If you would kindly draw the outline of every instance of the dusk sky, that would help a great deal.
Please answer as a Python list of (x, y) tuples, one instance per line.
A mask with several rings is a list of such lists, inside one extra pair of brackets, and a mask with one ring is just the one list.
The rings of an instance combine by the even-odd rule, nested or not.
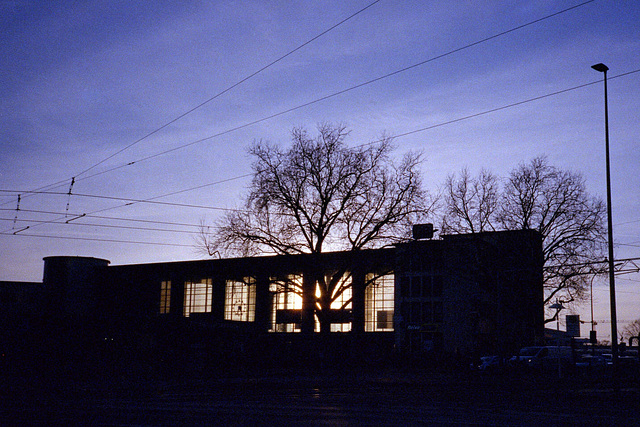
[[(474, 174), (484, 167), (503, 177), (518, 164), (544, 154), (552, 165), (583, 174), (589, 193), (606, 198), (603, 75), (590, 68), (601, 61), (610, 68), (608, 76), (614, 234), (616, 259), (640, 258), (640, 4), (637, 0), (505, 1), (207, 1), (189, 2), (161, 1), (0, 1), (0, 280), (42, 281), (43, 257), (56, 255), (85, 256), (109, 259), (112, 265), (197, 259), (193, 238), (201, 219), (211, 224), (228, 208), (239, 207), (250, 181), (251, 161), (246, 148), (259, 138), (288, 145), (292, 127), (301, 126), (313, 132), (318, 122), (343, 123), (352, 131), (347, 141), (352, 146), (376, 140), (383, 135), (394, 136), (398, 158), (409, 149), (424, 152), (423, 177), (426, 189), (435, 195), (448, 175), (466, 167)], [(640, 315), (640, 273), (617, 276), (619, 330)], [(608, 283), (606, 278), (594, 282), (595, 319), (609, 319)], [(568, 309), (590, 321), (589, 303)], [(609, 339), (610, 324), (598, 324), (598, 338)]]

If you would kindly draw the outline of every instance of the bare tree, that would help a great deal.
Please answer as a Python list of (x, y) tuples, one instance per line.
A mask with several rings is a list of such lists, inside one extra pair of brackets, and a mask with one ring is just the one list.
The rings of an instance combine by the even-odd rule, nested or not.
[[(601, 265), (593, 263), (603, 259), (604, 227), (603, 222), (605, 207), (603, 201), (587, 194), (582, 176), (578, 173), (560, 170), (550, 165), (545, 157), (537, 157), (527, 164), (521, 164), (513, 170), (504, 182), (502, 192), (498, 190), (497, 179), (491, 174), (483, 170), (478, 177), (471, 177), (467, 170), (463, 170), (459, 179), (451, 175), (445, 184), (445, 210), (443, 216), (443, 232), (477, 232), (498, 229), (535, 229), (541, 233), (543, 240), (545, 305), (558, 300), (564, 303), (579, 302), (585, 298), (590, 279), (593, 275), (602, 273)], [(555, 320), (555, 311), (550, 311), (546, 323)]]
[(640, 318), (639, 318), (630, 323), (626, 326), (622, 332), (622, 338), (627, 340), (633, 337), (640, 337)]
[(445, 183), (444, 195), (445, 207), (441, 228), (443, 233), (453, 232), (470, 233), (496, 230), (494, 226), (498, 204), (498, 194), (499, 190), (497, 177), (490, 172), (483, 169), (477, 177), (471, 176), (467, 168), (463, 168), (458, 179), (455, 175), (450, 175)]
[(506, 182), (499, 217), (502, 226), (506, 229), (537, 229), (543, 237), (545, 305), (556, 299), (564, 303), (581, 301), (585, 298), (591, 276), (600, 272), (592, 262), (603, 260), (604, 227), (603, 222), (605, 207), (601, 199), (587, 195), (582, 175), (574, 172), (560, 170), (548, 164), (546, 157), (537, 157), (528, 164), (522, 164), (513, 170)]
[[(209, 254), (218, 251), (226, 255), (323, 253), (329, 250), (347, 250), (354, 251), (397, 243), (409, 237), (410, 225), (426, 215), (430, 208), (426, 194), (422, 189), (419, 171), (420, 153), (407, 153), (397, 165), (391, 160), (392, 142), (390, 138), (383, 138), (378, 142), (351, 148), (344, 143), (349, 133), (343, 125), (318, 125), (318, 135), (312, 138), (305, 129), (295, 128), (292, 132), (292, 146), (288, 149), (263, 141), (255, 142), (248, 152), (257, 159), (252, 164), (254, 176), (243, 210), (229, 212), (210, 235), (203, 228), (202, 239)], [(320, 266), (305, 280), (311, 280), (316, 285), (315, 308), (323, 330), (328, 330), (329, 322), (326, 316), (333, 302), (342, 296), (352, 281), (344, 279), (350, 274), (350, 266), (344, 265), (329, 274)]]

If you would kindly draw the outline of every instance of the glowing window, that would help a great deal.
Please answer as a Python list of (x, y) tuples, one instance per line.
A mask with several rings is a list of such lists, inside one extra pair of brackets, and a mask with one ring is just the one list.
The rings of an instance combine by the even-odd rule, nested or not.
[(184, 288), (184, 316), (189, 317), (191, 313), (206, 313), (211, 312), (212, 296), (212, 279), (205, 279), (198, 282), (186, 282)]
[(225, 294), (225, 313), (224, 311), (225, 320), (251, 322), (255, 320), (255, 311), (256, 289), (253, 278), (246, 277), (241, 281), (228, 280), (226, 283)]
[(161, 281), (160, 298), (160, 305), (159, 310), (160, 314), (166, 314), (170, 312), (171, 285), (171, 281)]
[(283, 279), (271, 278), (270, 291), (272, 295), (272, 302), (271, 325), (270, 332), (300, 332), (300, 319), (302, 307), (302, 276), (298, 275), (292, 275)]
[(383, 276), (375, 277), (370, 274), (367, 278), (368, 285), (365, 291), (365, 331), (369, 332), (386, 331), (393, 331), (394, 299), (394, 274), (388, 274)]
[[(349, 274), (345, 274), (335, 288), (332, 295), (332, 301), (330, 307), (331, 310), (352, 310), (352, 294), (351, 277)], [(332, 323), (330, 328), (331, 332), (347, 332), (351, 331), (352, 323), (350, 322), (346, 323)], [(319, 323), (316, 317), (316, 331), (319, 331)], [(316, 292), (316, 296), (320, 296), (319, 287)], [(329, 282), (330, 277), (326, 277), (326, 281)]]

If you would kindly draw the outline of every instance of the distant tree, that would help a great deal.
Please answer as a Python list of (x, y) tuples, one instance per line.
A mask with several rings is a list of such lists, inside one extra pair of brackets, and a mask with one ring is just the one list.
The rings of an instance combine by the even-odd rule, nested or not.
[[(208, 233), (206, 227), (202, 228), (200, 246), (210, 254), (218, 252), (229, 255), (324, 253), (328, 250), (345, 250), (354, 251), (396, 243), (409, 238), (410, 225), (424, 217), (431, 210), (427, 195), (422, 189), (418, 167), (422, 157), (416, 153), (407, 153), (397, 165), (391, 160), (392, 140), (386, 137), (375, 143), (349, 147), (344, 142), (349, 133), (343, 125), (318, 125), (318, 135), (312, 138), (305, 129), (297, 128), (292, 130), (292, 147), (285, 148), (260, 140), (251, 146), (249, 153), (256, 159), (253, 164), (253, 179), (243, 210), (232, 211)], [(315, 309), (323, 332), (329, 330), (330, 322), (325, 314), (333, 302), (342, 296), (350, 283), (345, 277), (351, 270), (349, 265), (329, 273), (319, 268), (310, 279), (316, 284)], [(291, 282), (286, 287), (302, 285)]]
[(441, 229), (445, 233), (451, 232), (470, 233), (488, 231), (494, 231), (498, 204), (499, 186), (497, 177), (491, 173), (483, 169), (477, 177), (472, 177), (466, 168), (461, 171), (459, 178), (454, 175), (450, 175), (445, 182), (444, 196), (445, 206)]
[(639, 318), (630, 323), (623, 329), (622, 334), (622, 338), (623, 340), (627, 340), (632, 337), (640, 337), (640, 318)]
[[(557, 300), (563, 303), (579, 302), (585, 298), (590, 278), (603, 272), (600, 264), (593, 264), (603, 260), (604, 204), (600, 199), (590, 196), (585, 189), (584, 180), (580, 174), (562, 170), (550, 165), (545, 157), (538, 157), (513, 169), (500, 192), (495, 178), (485, 170), (477, 177), (471, 177), (465, 169), (458, 178), (450, 176), (445, 184), (445, 208), (442, 221), (445, 232), (476, 232), (497, 229), (534, 229), (539, 231), (543, 238), (545, 306)], [(555, 320), (555, 311), (550, 310), (546, 323)]]
[(574, 172), (560, 170), (548, 164), (546, 157), (537, 157), (528, 164), (522, 164), (512, 171), (506, 183), (499, 219), (505, 229), (525, 229), (534, 228), (542, 234), (543, 238), (545, 305), (557, 299), (564, 303), (584, 300), (589, 284), (589, 278), (602, 271), (593, 262), (603, 261), (603, 253), (605, 204), (598, 198), (588, 195), (581, 175)]

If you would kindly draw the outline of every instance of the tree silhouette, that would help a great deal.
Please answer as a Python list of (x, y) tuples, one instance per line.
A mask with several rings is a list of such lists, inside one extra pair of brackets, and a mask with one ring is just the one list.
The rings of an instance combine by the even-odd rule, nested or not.
[[(499, 181), (490, 172), (482, 171), (478, 177), (472, 177), (464, 168), (459, 177), (450, 176), (445, 184), (446, 194), (444, 211), (442, 217), (442, 228), (444, 232), (478, 232), (497, 229), (511, 230), (520, 229), (535, 229), (541, 233), (543, 240), (545, 305), (558, 300), (564, 303), (584, 300), (591, 276), (602, 272), (594, 262), (603, 260), (604, 227), (603, 222), (605, 207), (601, 200), (588, 194), (581, 174), (569, 171), (564, 171), (550, 165), (545, 157), (538, 157), (516, 167), (503, 182), (502, 189), (497, 188)], [(549, 311), (552, 317), (546, 318), (546, 323), (555, 320), (555, 312)]]
[[(254, 158), (252, 183), (243, 209), (230, 212), (209, 232), (203, 227), (198, 244), (210, 254), (250, 256), (257, 254), (309, 254), (316, 255), (335, 250), (357, 251), (369, 248), (376, 248), (406, 240), (409, 236), (410, 225), (423, 218), (431, 209), (427, 194), (423, 191), (418, 167), (421, 161), (420, 154), (411, 152), (404, 155), (399, 163), (394, 163), (390, 155), (393, 149), (391, 138), (383, 137), (378, 142), (352, 147), (346, 145), (345, 140), (349, 133), (343, 125), (318, 125), (318, 134), (314, 138), (303, 128), (292, 129), (292, 146), (285, 148), (263, 141), (255, 142), (248, 151)], [(333, 303), (339, 300), (344, 308), (351, 300), (344, 297), (352, 282), (353, 266), (347, 264), (328, 267), (321, 264), (318, 257), (318, 262), (312, 262), (302, 281), (287, 282), (288, 287), (298, 287), (305, 300), (307, 309), (312, 306), (323, 331), (329, 331), (331, 320), (329, 314)]]

